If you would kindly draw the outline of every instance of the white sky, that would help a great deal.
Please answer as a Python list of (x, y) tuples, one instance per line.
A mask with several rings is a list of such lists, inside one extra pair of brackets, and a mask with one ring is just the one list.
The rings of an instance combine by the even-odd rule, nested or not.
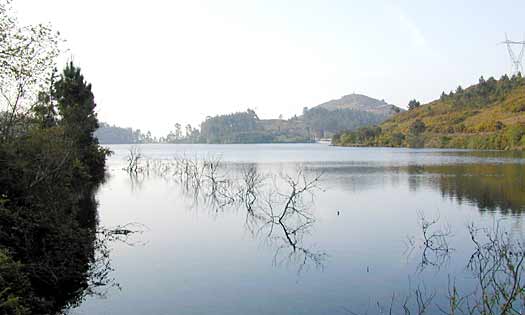
[(177, 123), (197, 125), (207, 116), (254, 108), (261, 118), (290, 117), (308, 107), (355, 92), (365, 94), (404, 107), (412, 97), (424, 102), (438, 98), (441, 92), (476, 83), (479, 76), (499, 76), (510, 69), (505, 47), (498, 45), (506, 33), (520, 40), (525, 27), (522, 23), (523, 1), (349, 1), (222, 0), (194, 1), (42, 0), (13, 0), (20, 18), (25, 23), (51, 22), (67, 41), (68, 55), (82, 68), (87, 80), (93, 84), (100, 120), (122, 126), (151, 130), (157, 137), (166, 134)]

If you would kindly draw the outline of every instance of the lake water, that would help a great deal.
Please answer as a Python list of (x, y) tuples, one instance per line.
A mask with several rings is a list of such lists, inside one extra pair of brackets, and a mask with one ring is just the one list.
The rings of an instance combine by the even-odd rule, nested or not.
[[(366, 148), (344, 148), (315, 144), (269, 144), (265, 145), (142, 145), (140, 151), (151, 161), (168, 161), (176, 156), (221, 159), (221, 176), (238, 181), (244, 169), (254, 169), (265, 179), (256, 201), (260, 216), (251, 218), (244, 206), (213, 203), (169, 176), (155, 172), (130, 177), (123, 169), (130, 146), (124, 145), (110, 146), (114, 153), (108, 162), (110, 176), (98, 193), (100, 225), (109, 227), (138, 222), (143, 233), (133, 235), (131, 242), (115, 242), (111, 244), (111, 277), (121, 286), (108, 289), (104, 297), (89, 297), (78, 307), (71, 310), (71, 314), (321, 314), (378, 313), (377, 303), (388, 304), (393, 294), (398, 298), (408, 295), (416, 284), (435, 294), (437, 302), (444, 301), (450, 278), (463, 288), (472, 287), (472, 279), (465, 270), (473, 249), (467, 228), (471, 222), (480, 227), (501, 224), (516, 238), (522, 238), (525, 206), (525, 158), (522, 154), (490, 151)], [(279, 214), (291, 189), (282, 178), (295, 178), (299, 171), (308, 180), (320, 175), (320, 181), (305, 194), (298, 206), (308, 214), (308, 222), (303, 227), (300, 215), (290, 217), (285, 226), (269, 223), (269, 213)], [(449, 231), (446, 237), (449, 250), (445, 255), (434, 253), (423, 256), (420, 216), (439, 221), (433, 227), (437, 231)]]

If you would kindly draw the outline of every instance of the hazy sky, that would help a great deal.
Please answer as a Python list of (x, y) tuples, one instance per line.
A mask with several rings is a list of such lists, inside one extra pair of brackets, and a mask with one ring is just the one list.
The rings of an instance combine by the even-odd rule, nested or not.
[(355, 92), (365, 94), (404, 107), (412, 97), (424, 102), (437, 98), (442, 91), (475, 83), (480, 76), (500, 76), (511, 69), (505, 46), (497, 44), (507, 31), (512, 39), (521, 40), (525, 31), (525, 1), (429, 1), (360, 1), (210, 0), (206, 1), (116, 0), (13, 0), (22, 21), (26, 23), (51, 22), (67, 41), (68, 55), (83, 69), (86, 79), (93, 84), (100, 119), (107, 122), (151, 131), (156, 135), (164, 135), (177, 122), (196, 125), (207, 116), (254, 108), (261, 118), (290, 117), (308, 107)]

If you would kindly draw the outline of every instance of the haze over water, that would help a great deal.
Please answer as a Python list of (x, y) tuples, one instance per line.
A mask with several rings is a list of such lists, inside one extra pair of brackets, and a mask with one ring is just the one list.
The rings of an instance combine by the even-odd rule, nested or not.
[[(100, 223), (104, 226), (114, 226), (135, 222), (144, 225), (144, 233), (135, 236), (135, 244), (114, 243), (111, 253), (113, 276), (122, 289), (110, 289), (104, 299), (90, 297), (71, 314), (336, 314), (363, 313), (390, 299), (393, 293), (403, 297), (414, 284), (423, 284), (443, 301), (450, 275), (463, 288), (471, 287), (472, 281), (464, 271), (472, 249), (466, 225), (491, 226), (499, 222), (521, 238), (523, 234), (523, 211), (525, 207), (524, 155), (506, 152), (420, 149), (344, 148), (313, 144), (280, 144), (276, 145), (141, 145), (142, 155), (151, 160), (169, 160), (182, 154), (191, 157), (220, 157), (227, 175), (233, 178), (248, 165), (271, 177), (284, 174), (292, 176), (301, 168), (309, 179), (321, 173), (319, 188), (306, 197), (313, 220), (301, 233), (296, 250), (286, 242), (284, 233), (278, 229), (271, 232), (261, 223), (248, 220), (246, 210), (241, 207), (218, 207), (201, 202), (176, 182), (154, 174), (134, 178), (124, 171), (129, 145), (110, 146), (114, 154), (108, 161), (110, 176), (98, 193)], [(449, 228), (452, 233), (449, 238), (450, 255), (423, 257), (417, 241), (421, 238), (420, 213), (430, 219), (439, 219), (438, 225)], [(270, 182), (278, 188), (274, 193), (288, 190), (279, 179)], [(261, 192), (261, 198), (269, 198)]]

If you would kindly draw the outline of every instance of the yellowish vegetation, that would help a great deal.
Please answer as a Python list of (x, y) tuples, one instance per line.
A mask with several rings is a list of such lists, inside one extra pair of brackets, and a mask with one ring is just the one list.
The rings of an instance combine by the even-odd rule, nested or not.
[(482, 77), (479, 83), (464, 90), (459, 87), (457, 91), (448, 95), (443, 93), (439, 99), (424, 105), (418, 106), (406, 112), (397, 114), (377, 127), (366, 127), (354, 132), (343, 133), (334, 137), (334, 143), (341, 145), (403, 146), (414, 147), (420, 147), (488, 149), (521, 149), (525, 147), (525, 79), (519, 75), (511, 78), (504, 76), (499, 80), (491, 78), (485, 81)]

